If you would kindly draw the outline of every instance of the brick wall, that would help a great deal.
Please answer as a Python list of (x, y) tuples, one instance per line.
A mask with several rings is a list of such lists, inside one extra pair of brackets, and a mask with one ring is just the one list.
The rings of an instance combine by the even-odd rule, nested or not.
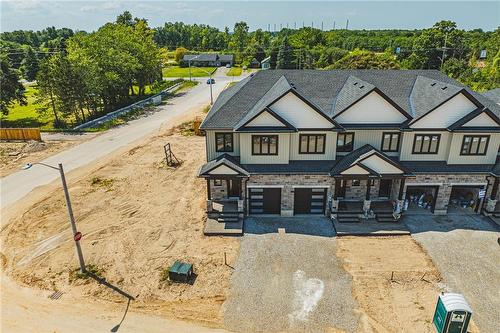
[(326, 175), (252, 175), (248, 182), (248, 186), (271, 185), (283, 186), (281, 192), (281, 214), (289, 216), (293, 215), (294, 203), (294, 186), (300, 185), (301, 186), (325, 186), (327, 189), (327, 197), (333, 193), (334, 189), (334, 178)]

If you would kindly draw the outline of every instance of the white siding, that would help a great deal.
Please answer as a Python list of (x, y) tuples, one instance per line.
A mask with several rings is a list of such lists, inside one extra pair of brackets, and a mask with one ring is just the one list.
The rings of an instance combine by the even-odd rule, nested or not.
[[(328, 131), (306, 132), (290, 133), (290, 160), (335, 160), (336, 144), (336, 132)], [(300, 134), (326, 134), (325, 147), (325, 154), (299, 154), (299, 140)]]
[(296, 128), (331, 128), (335, 126), (330, 122), (304, 102), (298, 97), (292, 93), (288, 93), (272, 105), (271, 109)]
[[(390, 133), (399, 132), (396, 130), (347, 130), (347, 132), (354, 132), (354, 150), (359, 148), (367, 144), (369, 144), (375, 148), (380, 150), (381, 148), (382, 136), (383, 132), (392, 132)], [(383, 153), (389, 156), (398, 156), (400, 152), (385, 152)], [(400, 142), (399, 144), (401, 148), (401, 141), (402, 143), (404, 133), (400, 133)], [(345, 155), (349, 153), (338, 153), (338, 155)]]
[(341, 124), (350, 124), (371, 123), (375, 124), (388, 123), (401, 123), (407, 120), (407, 118), (393, 106), (382, 97), (377, 92), (373, 91), (362, 99), (350, 107), (334, 119)]
[[(447, 160), (452, 134), (448, 132), (428, 131), (423, 132), (408, 132), (404, 133), (403, 140), (401, 148), (400, 160), (408, 160), (423, 161), (427, 160), (431, 161), (440, 160)], [(414, 141), (414, 136), (417, 134), (441, 134), (441, 136), (438, 150), (438, 154), (412, 154), (413, 143)]]
[(476, 109), (476, 105), (470, 101), (467, 97), (460, 93), (431, 112), (415, 122), (409, 127), (416, 128), (446, 128)]
[[(226, 132), (230, 133), (233, 131), (211, 130), (206, 130), (206, 145), (207, 161), (210, 161), (225, 153), (221, 152), (216, 152), (215, 132), (219, 133)], [(240, 152), (239, 133), (233, 133), (233, 138), (234, 142), (233, 145), (234, 147), (233, 152), (228, 152), (227, 154), (235, 156), (239, 156)]]
[(369, 172), (361, 167), (357, 165), (355, 165), (351, 167), (340, 173), (343, 175), (365, 175), (369, 174)]
[(462, 126), (467, 127), (499, 127), (499, 126), (489, 115), (484, 112), (483, 112)]
[(285, 125), (268, 112), (264, 111), (245, 126), (248, 126), (246, 127), (265, 126), (284, 127)]
[(216, 168), (210, 171), (209, 174), (218, 175), (234, 175), (238, 174), (236, 171), (230, 168), (225, 165), (221, 165)]
[[(241, 164), (286, 164), (289, 162), (290, 138), (290, 133), (241, 133), (240, 136), (240, 160)], [(252, 135), (278, 135), (278, 155), (252, 155)]]
[(398, 168), (397, 168), (380, 157), (376, 155), (372, 155), (360, 163), (372, 170), (380, 174), (400, 174), (404, 172)]
[[(454, 133), (452, 137), (448, 161), (448, 164), (495, 164), (500, 143), (500, 133), (491, 133), (493, 134), (485, 133)], [(485, 156), (474, 156), (466, 155), (462, 156), (460, 153), (464, 135), (490, 135), (490, 138), (486, 154)]]

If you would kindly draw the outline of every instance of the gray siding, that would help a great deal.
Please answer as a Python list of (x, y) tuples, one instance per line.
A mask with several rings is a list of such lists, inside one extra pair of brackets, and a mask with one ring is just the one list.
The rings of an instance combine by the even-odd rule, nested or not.
[[(460, 153), (464, 135), (473, 135), (476, 133), (454, 133), (453, 132), (448, 160), (448, 164), (494, 164), (496, 160), (499, 147), (500, 143), (500, 133), (495, 133), (489, 134), (490, 136), (489, 144), (488, 145), (486, 155), (482, 156), (464, 156), (460, 155)], [(486, 135), (489, 133), (477, 133), (477, 135)]]
[[(402, 145), (400, 151), (400, 160), (409, 161), (407, 160), (423, 161), (427, 160), (430, 161), (434, 161), (439, 160), (446, 161), (448, 158), (449, 149), (452, 136), (450, 132), (426, 131), (420, 132), (405, 132), (403, 136), (403, 140)], [(414, 138), (415, 134), (441, 134), (439, 146), (437, 154), (414, 154), (412, 153)]]
[[(231, 131), (206, 130), (206, 147), (207, 161), (210, 161), (225, 153), (216, 151), (215, 133), (224, 132), (233, 132)], [(234, 156), (240, 156), (240, 133), (233, 133), (234, 147), (234, 152), (226, 153)]]
[[(328, 131), (316, 131), (312, 132), (308, 131), (304, 132), (292, 133), (290, 135), (290, 160), (335, 160), (336, 144), (336, 132)], [(325, 150), (325, 154), (299, 154), (299, 140), (300, 134), (326, 134)]]
[(272, 135), (276, 135), (276, 133), (240, 133), (240, 160), (242, 164), (286, 164), (289, 162), (290, 140), (290, 133), (282, 133), (278, 134), (278, 155), (252, 155), (252, 144), (251, 140), (252, 134), (265, 135), (267, 134)]
[[(354, 149), (357, 149), (367, 144), (371, 145), (377, 149), (381, 150), (382, 134), (385, 132), (399, 132), (396, 130), (351, 130), (353, 131), (347, 130), (347, 132), (354, 132)], [(400, 154), (397, 152), (385, 152), (386, 155), (391, 156), (397, 156)], [(403, 133), (401, 133), (400, 142), (403, 138)], [(339, 155), (345, 155), (348, 153), (339, 153)], [(401, 141), (400, 146), (401, 148)]]

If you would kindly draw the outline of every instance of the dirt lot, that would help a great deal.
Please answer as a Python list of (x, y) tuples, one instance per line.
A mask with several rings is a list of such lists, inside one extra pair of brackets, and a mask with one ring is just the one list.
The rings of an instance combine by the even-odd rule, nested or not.
[(0, 144), (0, 177), (4, 177), (14, 172), (19, 171), (20, 168), (27, 163), (40, 161), (58, 152), (68, 148), (78, 143), (77, 141), (53, 141), (39, 142), (35, 141), (25, 142), (6, 142), (2, 141)]
[[(170, 130), (145, 140), (134, 148), (112, 158), (108, 163), (89, 174), (73, 179), (69, 184), (76, 220), (83, 235), (82, 244), (87, 263), (98, 271), (111, 283), (137, 298), (133, 308), (172, 317), (198, 322), (208, 326), (220, 326), (222, 321), (219, 310), (226, 297), (231, 269), (223, 264), (223, 252), (227, 252), (229, 263), (234, 260), (240, 244), (237, 238), (204, 237), (202, 233), (204, 220), (205, 182), (195, 176), (204, 159), (204, 138), (179, 134), (184, 130)], [(98, 299), (124, 302), (123, 298), (93, 281), (75, 278), (77, 263), (74, 247), (70, 234), (62, 190), (58, 188), (14, 219), (1, 233), (3, 244), (2, 260), (5, 271), (15, 279), (29, 286), (45, 289), (66, 291), (70, 289)], [(193, 263), (197, 277), (194, 285), (172, 285), (162, 280), (164, 270), (177, 259)], [(182, 162), (180, 167), (173, 169), (163, 163), (164, 157), (163, 144), (171, 142), (173, 151)]]
[[(437, 297), (442, 287), (440, 274), (429, 257), (415, 241), (409, 236), (399, 236), (397, 237), (343, 237), (338, 239), (338, 247), (337, 256), (344, 260), (344, 269), (353, 276), (352, 293), (358, 304), (361, 315), (360, 324), (358, 328), (359, 332), (435, 332), (432, 322), (433, 313)], [(469, 327), (469, 332), (479, 332), (473, 323)], [(394, 282), (390, 281), (394, 271)]]

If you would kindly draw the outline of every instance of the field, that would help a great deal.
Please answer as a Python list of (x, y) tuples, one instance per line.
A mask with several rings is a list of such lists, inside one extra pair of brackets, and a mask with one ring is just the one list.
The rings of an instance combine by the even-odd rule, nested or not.
[(41, 106), (35, 103), (36, 99), (35, 94), (37, 90), (32, 86), (28, 86), (26, 89), (27, 105), (20, 105), (17, 103), (9, 110), (9, 114), (0, 118), (3, 127), (40, 127), (41, 129), (48, 130), (53, 128), (53, 115), (49, 112), (43, 115), (37, 112), (36, 108)]
[[(189, 67), (182, 68), (177, 66), (170, 66), (172, 67), (163, 68), (163, 77), (176, 78), (178, 77), (187, 78), (189, 77)], [(191, 67), (191, 77), (208, 77), (207, 72), (212, 73), (218, 68), (216, 67), (204, 67), (200, 68), (196, 67)]]
[(242, 73), (242, 68), (240, 67), (231, 67), (227, 73), (226, 75), (229, 76), (240, 76)]

